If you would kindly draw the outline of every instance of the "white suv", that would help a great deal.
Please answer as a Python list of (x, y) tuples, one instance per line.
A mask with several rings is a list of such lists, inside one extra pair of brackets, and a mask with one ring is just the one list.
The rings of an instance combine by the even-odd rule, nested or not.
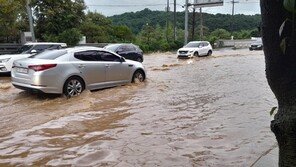
[(59, 49), (67, 47), (67, 44), (65, 43), (60, 43), (42, 42), (44, 43), (39, 42), (37, 43), (27, 43), (24, 45), (19, 49), (18, 48), (17, 54), (14, 54), (0, 55), (0, 74), (3, 73), (10, 73), (14, 61), (17, 60), (30, 57), (30, 56), (44, 51), (45, 50), (50, 50)]
[(190, 42), (182, 48), (180, 48), (177, 52), (178, 58), (189, 58), (195, 56), (210, 56), (212, 53), (212, 49), (213, 51), (211, 44), (207, 41), (194, 41)]

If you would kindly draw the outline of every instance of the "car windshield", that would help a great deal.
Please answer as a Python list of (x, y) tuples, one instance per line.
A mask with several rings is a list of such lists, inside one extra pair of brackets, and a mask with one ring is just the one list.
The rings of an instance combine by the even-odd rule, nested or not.
[(116, 44), (118, 45), (107, 45), (105, 48), (105, 49), (115, 52), (120, 45)]
[(65, 50), (50, 50), (48, 51), (42, 52), (42, 53), (31, 56), (29, 58), (43, 59), (47, 59), (52, 60), (56, 59), (61, 56), (67, 54), (67, 51)]
[(197, 47), (201, 44), (199, 43), (193, 42), (195, 43), (191, 42), (193, 43), (188, 43), (188, 44), (184, 46), (184, 48), (188, 48)]
[(23, 45), (22, 47), (17, 50), (18, 55), (19, 54), (23, 53), (27, 53), (27, 51), (28, 51), (34, 46), (32, 45)]

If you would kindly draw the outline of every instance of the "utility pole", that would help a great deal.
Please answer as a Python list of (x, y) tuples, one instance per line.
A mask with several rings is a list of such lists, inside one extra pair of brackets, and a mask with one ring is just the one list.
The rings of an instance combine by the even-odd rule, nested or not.
[(239, 3), (239, 1), (232, 0), (231, 2), (232, 4), (232, 16), (231, 29), (232, 34), (234, 30), (234, 24), (233, 23), (234, 17), (234, 13), (235, 3)]
[(26, 7), (29, 20), (30, 27), (30, 31), (32, 36), (32, 41), (35, 42), (36, 41), (35, 36), (34, 30), (33, 19), (32, 13), (30, 5), (30, 0), (26, 0)]
[(188, 5), (188, 0), (186, 0), (185, 3), (185, 31), (184, 40), (184, 44), (185, 46), (188, 42), (188, 9), (189, 3)]
[(169, 22), (169, 13), (170, 9), (168, 8), (170, 8), (169, 4), (169, 0), (167, 0), (167, 5), (166, 10), (167, 8), (167, 13), (166, 26), (166, 37), (167, 41), (169, 41), (168, 36)]
[(196, 14), (195, 9), (196, 11), (195, 7), (193, 7), (192, 20), (192, 29), (191, 40), (193, 41), (194, 40), (195, 32), (195, 20), (196, 22), (195, 16)]
[(176, 25), (176, 0), (174, 0), (174, 41), (178, 40), (177, 39), (176, 28), (177, 30)]
[(202, 42), (203, 38), (203, 33), (204, 35), (203, 30), (203, 21), (202, 8), (200, 8), (200, 39)]

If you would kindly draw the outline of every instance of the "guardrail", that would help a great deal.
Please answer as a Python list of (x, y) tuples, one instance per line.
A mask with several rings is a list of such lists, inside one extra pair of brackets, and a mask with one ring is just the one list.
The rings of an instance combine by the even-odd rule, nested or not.
[(6, 43), (8, 44), (0, 44), (0, 55), (5, 54), (11, 54), (16, 52), (22, 45), (20, 44), (12, 44)]

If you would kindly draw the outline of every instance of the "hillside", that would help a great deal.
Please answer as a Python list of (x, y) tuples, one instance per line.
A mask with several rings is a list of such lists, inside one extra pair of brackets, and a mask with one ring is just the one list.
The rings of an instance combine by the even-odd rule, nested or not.
[[(208, 27), (210, 32), (216, 29), (225, 29), (231, 32), (231, 26), (233, 23), (233, 31), (247, 30), (256, 29), (259, 25), (261, 21), (261, 15), (243, 15), (241, 14), (232, 16), (228, 14), (213, 14), (203, 13), (204, 22), (204, 26)], [(138, 34), (141, 30), (144, 25), (148, 24), (154, 26), (159, 25), (163, 28), (166, 24), (167, 13), (163, 11), (152, 11), (148, 9), (143, 10), (138, 12), (134, 12), (126, 13), (109, 17), (112, 21), (114, 25), (125, 25), (129, 27), (133, 32), (133, 33)], [(184, 30), (184, 12), (177, 12), (177, 27)], [(197, 12), (196, 17), (196, 26), (198, 26), (200, 22), (199, 18), (199, 14)], [(173, 21), (173, 12), (169, 12), (169, 19), (172, 24)], [(189, 24), (191, 24), (192, 18), (192, 13), (190, 13), (189, 18)]]

